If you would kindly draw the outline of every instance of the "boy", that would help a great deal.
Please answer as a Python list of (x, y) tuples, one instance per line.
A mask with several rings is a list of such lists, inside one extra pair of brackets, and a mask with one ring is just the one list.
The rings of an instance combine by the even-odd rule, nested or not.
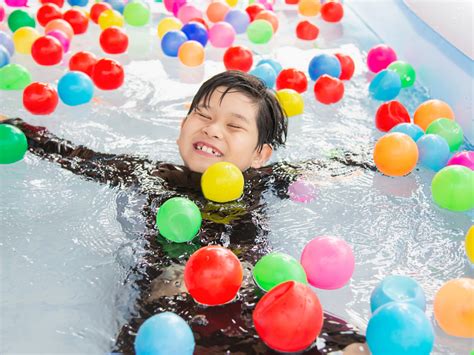
[[(125, 324), (117, 337), (115, 351), (133, 353), (134, 337), (140, 325), (152, 315), (164, 311), (175, 312), (187, 320), (195, 333), (197, 355), (229, 352), (251, 353), (268, 353), (268, 348), (256, 336), (251, 317), (255, 304), (261, 296), (249, 277), (251, 268), (261, 257), (270, 251), (266, 236), (268, 232), (265, 217), (265, 204), (260, 201), (260, 194), (269, 188), (285, 199), (288, 185), (300, 171), (324, 168), (331, 172), (338, 171), (343, 174), (354, 168), (374, 168), (369, 164), (356, 162), (348, 156), (326, 162), (310, 162), (297, 166), (280, 164), (264, 167), (274, 149), (285, 143), (287, 131), (286, 117), (273, 94), (256, 77), (237, 71), (227, 71), (211, 78), (202, 85), (193, 100), (188, 114), (181, 124), (181, 129), (177, 142), (185, 167), (161, 163), (126, 155), (101, 154), (58, 138), (42, 128), (31, 126), (16, 118), (5, 122), (16, 125), (25, 132), (32, 153), (56, 162), (68, 170), (91, 179), (129, 190), (144, 197), (146, 202), (131, 206), (146, 218), (143, 232), (136, 244), (143, 247), (133, 252), (145, 255), (129, 274), (125, 284), (127, 294), (137, 289), (139, 294), (134, 307), (134, 317)], [(182, 280), (183, 267), (190, 254), (200, 247), (211, 244), (219, 244), (229, 248), (238, 255), (246, 271), (246, 277), (237, 299), (223, 306), (206, 308), (198, 306), (185, 290)], [(156, 211), (166, 200), (175, 196), (186, 196), (195, 202), (202, 210), (203, 220), (201, 231), (193, 243), (183, 244), (169, 243), (156, 233), (155, 225)], [(217, 204), (204, 200), (200, 190), (200, 177), (207, 167), (218, 161), (228, 161), (239, 167), (244, 173), (246, 184), (245, 194), (239, 201), (229, 204)], [(324, 351), (341, 350), (352, 344), (363, 342), (364, 338), (343, 321), (326, 314), (321, 336), (325, 341)], [(308, 353), (320, 353), (314, 348)]]

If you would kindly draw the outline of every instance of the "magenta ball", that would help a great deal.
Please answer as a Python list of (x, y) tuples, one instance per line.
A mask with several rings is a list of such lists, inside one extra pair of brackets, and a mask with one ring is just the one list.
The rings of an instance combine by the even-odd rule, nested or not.
[(57, 39), (58, 39), (62, 46), (65, 53), (68, 52), (70, 45), (70, 40), (66, 34), (62, 31), (58, 30), (52, 30), (47, 33), (47, 35), (51, 36)]
[(221, 48), (227, 48), (231, 46), (235, 39), (236, 34), (234, 29), (229, 23), (221, 21), (214, 24), (209, 30), (209, 40), (214, 47)]
[(4, 20), (5, 16), (5, 11), (2, 5), (0, 5), (0, 22), (2, 22)]
[(202, 18), (203, 16), (202, 12), (196, 7), (194, 5), (186, 4), (181, 7), (178, 11), (177, 17), (183, 24), (187, 24), (190, 20), (197, 18)]
[(179, 9), (187, 3), (187, 0), (163, 0), (165, 7), (168, 11), (173, 13), (174, 16), (177, 16)]
[(5, 4), (8, 6), (13, 7), (23, 7), (27, 6), (27, 4), (28, 0), (5, 0)]
[(301, 263), (307, 275), (309, 283), (313, 286), (322, 289), (332, 290), (343, 287), (350, 279), (353, 273), (355, 265), (355, 261), (352, 249), (348, 243), (341, 239), (329, 236), (323, 236), (312, 239), (305, 247), (301, 257)]
[(447, 165), (461, 165), (469, 168), (474, 171), (474, 151), (464, 151), (456, 154), (451, 157), (448, 162)]
[(375, 73), (377, 73), (385, 69), (393, 62), (397, 60), (397, 56), (394, 50), (390, 47), (386, 45), (381, 44), (373, 47), (369, 50), (367, 58), (367, 62), (369, 70)]
[(288, 195), (292, 201), (305, 203), (310, 202), (315, 199), (316, 190), (314, 186), (310, 183), (304, 180), (296, 180), (289, 185), (288, 190)]

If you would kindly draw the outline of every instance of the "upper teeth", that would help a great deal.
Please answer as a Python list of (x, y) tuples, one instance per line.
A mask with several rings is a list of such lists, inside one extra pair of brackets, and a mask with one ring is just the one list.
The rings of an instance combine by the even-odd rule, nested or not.
[(208, 153), (216, 156), (219, 157), (221, 156), (221, 154), (217, 152), (213, 149), (205, 145), (199, 144), (196, 147), (196, 149), (201, 150)]

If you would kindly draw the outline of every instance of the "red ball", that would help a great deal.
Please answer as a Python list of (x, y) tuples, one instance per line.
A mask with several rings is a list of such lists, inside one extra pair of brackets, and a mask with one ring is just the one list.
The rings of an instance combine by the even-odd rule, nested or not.
[(287, 89), (293, 89), (299, 93), (303, 93), (307, 90), (308, 82), (306, 75), (301, 71), (291, 68), (285, 69), (280, 72), (277, 77), (276, 82), (276, 90)]
[(265, 10), (265, 6), (259, 3), (255, 3), (250, 5), (245, 9), (245, 10), (249, 16), (251, 22), (254, 21), (254, 20), (258, 13)]
[(305, 20), (306, 21), (303, 21), (299, 22), (296, 28), (296, 34), (299, 39), (306, 40), (314, 40), (318, 37), (319, 33), (319, 28), (310, 22)]
[(253, 314), (253, 319), (256, 331), (265, 344), (271, 348), (280, 352), (297, 352), (302, 351), (311, 345), (316, 339), (322, 329), (323, 321), (323, 311), (318, 298), (309, 286), (295, 281), (287, 281), (275, 287), (262, 297), (257, 304)]
[(120, 28), (115, 26), (111, 26), (102, 31), (100, 38), (100, 44), (104, 52), (111, 54), (118, 54), (123, 53), (127, 50), (128, 46), (128, 42), (129, 42), (127, 34)]
[(47, 83), (33, 82), (24, 89), (23, 94), (23, 104), (26, 109), (31, 113), (37, 115), (45, 115), (49, 114), (53, 112), (57, 106), (58, 102), (58, 95), (56, 89)]
[(202, 248), (193, 253), (186, 264), (184, 272), (184, 280), (187, 289), (196, 302), (207, 305), (219, 305), (232, 301), (235, 297), (242, 283), (243, 277), (243, 270), (240, 262), (236, 255), (230, 250), (220, 246), (213, 245)]
[(113, 90), (119, 88), (123, 84), (124, 80), (124, 71), (122, 65), (118, 62), (112, 59), (106, 58), (102, 58), (96, 62), (93, 70), (92, 79), (94, 83), (99, 89), (106, 90)]
[(94, 23), (98, 24), (98, 19), (101, 13), (106, 10), (112, 9), (112, 6), (108, 3), (102, 2), (97, 3), (93, 4), (90, 10), (90, 18)]
[(383, 103), (378, 109), (376, 113), (375, 122), (376, 126), (380, 131), (387, 132), (396, 125), (400, 123), (410, 123), (410, 118), (409, 114), (407, 110), (399, 101), (394, 100), (387, 102)]
[(62, 17), (61, 9), (56, 5), (53, 3), (49, 3), (42, 5), (38, 10), (36, 16), (37, 20), (40, 25), (44, 27), (47, 23), (55, 19), (61, 19)]
[(252, 66), (253, 62), (253, 56), (251, 51), (247, 48), (243, 46), (233, 46), (228, 48), (224, 54), (223, 60), (225, 66), (227, 70), (240, 70), (246, 72), (248, 72)]
[(322, 19), (328, 22), (339, 22), (342, 18), (344, 14), (343, 5), (338, 1), (336, 1), (332, 0), (327, 2), (322, 5), (321, 10), (321, 15)]
[(64, 4), (64, 0), (40, 0), (41, 4), (45, 4), (50, 3), (57, 5), (61, 9)]
[(54, 65), (60, 63), (63, 57), (63, 48), (59, 40), (54, 37), (46, 35), (36, 39), (31, 48), (31, 54), (33, 58), (38, 64), (47, 66)]
[(344, 94), (344, 84), (340, 79), (334, 78), (326, 74), (324, 74), (318, 78), (315, 84), (314, 89), (315, 96), (318, 101), (324, 104), (332, 104), (337, 102), (341, 100)]
[(79, 10), (73, 8), (65, 12), (63, 16), (63, 19), (69, 23), (73, 29), (75, 35), (80, 34), (81, 34), (86, 32), (88, 27), (89, 20), (85, 13), (83, 11)]
[(203, 24), (207, 31), (209, 31), (209, 28), (207, 23), (204, 19), (200, 18), (193, 18), (189, 20), (188, 23), (193, 22), (198, 22), (202, 24)]
[(353, 75), (355, 68), (354, 62), (350, 56), (339, 53), (335, 54), (341, 65), (341, 73), (339, 77), (339, 79), (344, 80), (350, 80)]
[(286, 4), (295, 5), (299, 3), (299, 0), (285, 0), (285, 2)]
[(72, 71), (78, 71), (82, 72), (86, 74), (92, 78), (93, 70), (97, 60), (96, 56), (93, 53), (85, 51), (75, 53), (70, 59), (69, 62), (69, 69)]

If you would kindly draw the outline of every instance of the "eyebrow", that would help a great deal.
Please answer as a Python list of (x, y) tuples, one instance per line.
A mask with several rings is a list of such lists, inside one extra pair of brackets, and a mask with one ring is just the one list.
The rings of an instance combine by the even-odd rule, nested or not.
[[(236, 118), (241, 120), (248, 124), (249, 123), (249, 119), (247, 117), (240, 114), (239, 113), (231, 112), (229, 115)], [(208, 105), (202, 104), (200, 104), (195, 107), (197, 110), (204, 109), (208, 110), (212, 108)]]

